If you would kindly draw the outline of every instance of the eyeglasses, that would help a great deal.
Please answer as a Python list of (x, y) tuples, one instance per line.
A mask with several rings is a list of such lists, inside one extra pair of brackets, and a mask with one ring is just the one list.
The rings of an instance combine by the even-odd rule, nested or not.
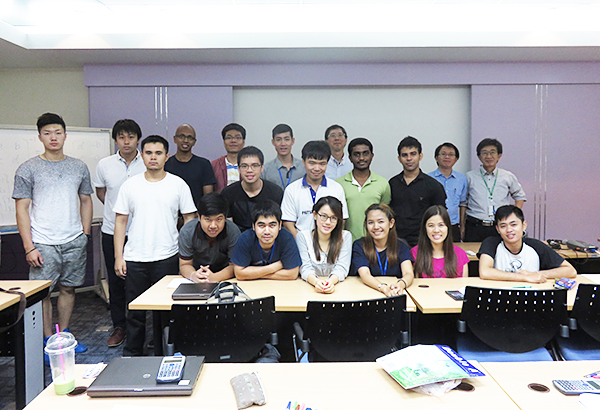
[(495, 150), (490, 150), (492, 151), (482, 151), (480, 152), (480, 156), (484, 157), (485, 156), (494, 156), (498, 154), (499, 153)]
[(191, 142), (196, 140), (195, 136), (187, 135), (179, 134), (181, 135), (176, 135), (176, 137), (183, 141), (189, 141)]
[(223, 140), (228, 141), (233, 141), (231, 140), (239, 141), (243, 140), (243, 137), (241, 136), (227, 136), (223, 138), (225, 139)]
[(248, 164), (246, 164), (244, 163), (239, 165), (239, 170), (246, 171), (250, 168), (255, 171), (261, 168), (261, 164), (258, 163)]
[(318, 217), (319, 217), (320, 221), (325, 222), (328, 220), (329, 220), (333, 223), (337, 223), (338, 218), (334, 215), (330, 216), (325, 214), (319, 213), (317, 213)]
[(441, 152), (440, 151), (439, 156), (444, 157), (455, 157), (456, 155), (456, 154), (452, 152), (453, 153), (445, 152)]

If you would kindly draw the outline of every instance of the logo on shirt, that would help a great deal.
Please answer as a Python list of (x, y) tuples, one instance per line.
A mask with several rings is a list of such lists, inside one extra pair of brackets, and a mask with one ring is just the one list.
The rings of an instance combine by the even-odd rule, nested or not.
[(507, 269), (507, 272), (516, 272), (522, 268), (523, 262), (520, 260), (516, 259), (510, 261), (510, 268)]

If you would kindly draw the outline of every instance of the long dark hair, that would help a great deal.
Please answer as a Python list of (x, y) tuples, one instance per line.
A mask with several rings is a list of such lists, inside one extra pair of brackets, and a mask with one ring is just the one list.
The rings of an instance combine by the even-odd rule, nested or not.
[[(370, 234), (368, 233), (367, 224), (368, 216), (369, 212), (378, 210), (383, 212), (387, 219), (391, 222), (394, 220), (394, 211), (387, 205), (374, 203), (365, 210), (365, 215), (364, 228), (367, 233), (363, 240), (363, 247), (365, 254), (371, 265), (375, 265), (378, 263), (377, 252), (374, 241)], [(392, 226), (389, 231), (388, 237), (386, 243), (386, 253), (389, 265), (396, 265), (398, 262), (398, 239), (395, 227)]]
[[(332, 231), (329, 240), (329, 249), (327, 255), (327, 262), (330, 264), (334, 264), (338, 257), (341, 250), (343, 240), (342, 236), (343, 226), (342, 204), (338, 199), (332, 196), (326, 196), (318, 200), (313, 207), (312, 211), (315, 213), (319, 212), (323, 206), (328, 205), (337, 219), (337, 223), (335, 227)], [(317, 261), (320, 261), (320, 254), (321, 250), (319, 242), (318, 229), (315, 222), (315, 228), (313, 231), (313, 247)]]
[(433, 247), (427, 233), (427, 221), (432, 217), (436, 215), (440, 215), (444, 223), (448, 229), (447, 235), (442, 245), (444, 256), (444, 270), (447, 277), (452, 278), (458, 277), (456, 255), (453, 243), (450, 218), (445, 207), (438, 205), (434, 205), (427, 209), (424, 214), (421, 223), (418, 242), (418, 250), (415, 265), (415, 275), (419, 278), (425, 275), (432, 276), (433, 272)]
[(227, 239), (227, 226), (225, 225), (223, 230), (218, 234), (216, 238), (210, 238), (204, 231), (201, 226), (201, 220), (202, 216), (214, 216), (222, 214), (227, 218), (228, 208), (228, 202), (221, 194), (215, 193), (210, 193), (202, 196), (198, 202), (197, 206), (198, 212), (198, 223), (195, 229), (194, 240), (194, 248), (198, 249), (200, 241), (208, 241), (211, 246), (218, 245), (221, 253), (227, 254), (229, 245)]

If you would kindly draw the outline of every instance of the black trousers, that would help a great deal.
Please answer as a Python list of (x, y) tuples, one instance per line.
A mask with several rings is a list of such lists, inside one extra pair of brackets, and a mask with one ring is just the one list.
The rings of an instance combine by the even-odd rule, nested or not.
[(102, 233), (102, 248), (107, 271), (107, 278), (109, 287), (110, 299), (109, 305), (113, 327), (120, 327), (125, 328), (126, 324), (126, 293), (125, 280), (117, 276), (114, 269), (115, 260), (114, 255), (114, 236), (106, 233)]
[[(166, 275), (176, 275), (179, 271), (179, 261), (178, 254), (163, 260), (149, 262), (133, 262), (127, 261), (126, 292), (128, 305), (130, 303)], [(128, 310), (127, 317), (126, 336), (127, 334), (126, 344), (123, 351), (123, 356), (142, 356), (145, 338), (146, 322), (146, 311), (138, 310)], [(155, 340), (154, 343), (161, 343), (161, 340)]]
[(490, 236), (499, 236), (495, 226), (483, 226), (480, 220), (467, 216), (466, 220), (465, 235), (464, 242), (482, 242), (486, 238)]

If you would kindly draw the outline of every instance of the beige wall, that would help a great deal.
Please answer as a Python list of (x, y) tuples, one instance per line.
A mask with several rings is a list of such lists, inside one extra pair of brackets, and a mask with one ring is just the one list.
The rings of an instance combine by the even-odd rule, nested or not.
[(0, 70), (0, 124), (35, 125), (37, 117), (46, 112), (55, 112), (63, 117), (68, 126), (89, 127), (88, 91), (84, 84), (83, 69), (61, 70), (26, 70), (22, 69), (16, 70), (10, 70)]

